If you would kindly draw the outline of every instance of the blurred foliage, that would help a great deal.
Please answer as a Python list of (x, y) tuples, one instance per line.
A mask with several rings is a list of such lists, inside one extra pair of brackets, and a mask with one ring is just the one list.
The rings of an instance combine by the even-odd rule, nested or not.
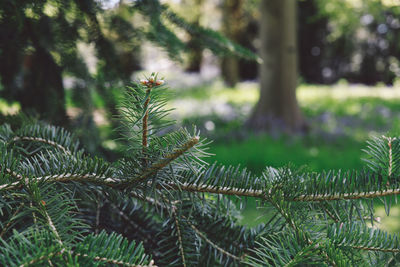
[(353, 0), (323, 1), (308, 0), (299, 2), (300, 8), (300, 52), (300, 71), (306, 82), (332, 83), (344, 77), (350, 81), (372, 85), (381, 82), (392, 84), (400, 75), (400, 63), (398, 59), (400, 55), (400, 22), (399, 18), (400, 8), (393, 0)]
[[(40, 118), (55, 124), (77, 128), (81, 139), (88, 147), (89, 152), (93, 152), (100, 140), (93, 116), (96, 98), (101, 98), (109, 118), (118, 115), (116, 92), (123, 84), (130, 82), (133, 71), (139, 70), (141, 47), (147, 39), (166, 51), (173, 60), (182, 60), (182, 53), (188, 52), (189, 42), (187, 36), (177, 36), (178, 29), (191, 37), (191, 42), (196, 42), (200, 47), (207, 48), (217, 54), (233, 54), (253, 60), (257, 58), (255, 54), (227, 39), (217, 32), (186, 21), (167, 6), (156, 0), (120, 1), (113, 6), (111, 1), (83, 0), (38, 0), (18, 1), (6, 0), (0, 2), (0, 63), (1, 95), (8, 103), (19, 102), (22, 111), (31, 114), (37, 114)], [(67, 114), (65, 106), (66, 90), (76, 108), (72, 114)], [(68, 120), (72, 116), (74, 121)], [(119, 125), (112, 125), (115, 129)]]

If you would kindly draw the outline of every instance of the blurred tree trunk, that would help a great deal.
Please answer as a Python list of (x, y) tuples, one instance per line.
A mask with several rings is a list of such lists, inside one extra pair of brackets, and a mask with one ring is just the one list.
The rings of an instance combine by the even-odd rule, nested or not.
[(296, 99), (297, 73), (297, 38), (296, 29), (297, 11), (296, 0), (269, 0), (260, 2), (260, 13), (263, 14), (260, 19), (260, 36), (261, 42), (260, 55), (263, 60), (260, 69), (260, 98), (248, 122), (249, 126), (258, 130), (268, 130), (277, 129), (292, 133), (292, 132), (305, 131), (306, 125), (300, 110)]
[[(191, 72), (200, 72), (201, 69), (203, 48), (199, 45), (198, 41), (195, 40), (195, 38), (191, 38), (188, 43), (188, 46), (190, 50), (188, 58), (189, 58), (188, 66), (186, 67), (186, 71)], [(193, 23), (196, 25), (200, 25), (201, 13), (201, 8), (203, 4), (204, 0), (194, 0), (193, 15)]]
[[(224, 0), (223, 5), (223, 31), (226, 37), (236, 42), (240, 41), (241, 34), (244, 27), (243, 18), (243, 10), (244, 0)], [(232, 56), (226, 56), (222, 58), (221, 67), (221, 73), (223, 78), (225, 82), (228, 86), (234, 87), (239, 80), (239, 58)]]
[(50, 53), (41, 47), (36, 47), (36, 51), (31, 55), (26, 55), (24, 60), (23, 73), (23, 87), (16, 95), (16, 100), (20, 102), (23, 111), (30, 115), (33, 112), (41, 115), (40, 118), (45, 120), (50, 123), (66, 127), (69, 122), (66, 114), (64, 89), (62, 79), (62, 70), (54, 61)]

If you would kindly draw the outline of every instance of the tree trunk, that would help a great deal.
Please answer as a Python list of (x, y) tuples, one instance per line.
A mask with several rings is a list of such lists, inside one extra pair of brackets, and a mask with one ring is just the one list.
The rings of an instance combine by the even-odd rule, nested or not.
[[(226, 37), (236, 42), (239, 42), (240, 36), (244, 27), (243, 14), (243, 10), (244, 0), (224, 0), (222, 14), (223, 12), (223, 31)], [(236, 56), (229, 55), (222, 58), (221, 65), (221, 73), (223, 78), (225, 82), (228, 86), (234, 87), (239, 80), (239, 60)]]
[(296, 99), (297, 73), (297, 61), (296, 6), (296, 0), (270, 0), (261, 2), (260, 11), (262, 15), (260, 19), (260, 37), (261, 41), (260, 54), (263, 60), (260, 69), (260, 98), (248, 122), (249, 126), (258, 130), (278, 130), (291, 133), (306, 130), (306, 125), (300, 110)]
[(32, 112), (40, 114), (41, 118), (53, 124), (63, 126), (67, 126), (69, 122), (68, 118), (66, 114), (64, 89), (62, 81), (62, 70), (54, 61), (49, 52), (42, 48), (37, 47), (34, 54), (25, 56), (23, 83), (23, 88), (16, 94), (16, 100), (20, 102), (23, 111), (29, 114)]
[[(189, 52), (188, 59), (188, 65), (185, 70), (188, 72), (200, 72), (201, 70), (201, 66), (203, 58), (203, 49), (196, 39), (191, 37), (191, 38), (188, 43)], [(198, 26), (200, 25), (201, 13), (202, 6), (204, 0), (194, 0), (192, 12), (194, 10), (192, 18), (193, 18), (193, 23)]]

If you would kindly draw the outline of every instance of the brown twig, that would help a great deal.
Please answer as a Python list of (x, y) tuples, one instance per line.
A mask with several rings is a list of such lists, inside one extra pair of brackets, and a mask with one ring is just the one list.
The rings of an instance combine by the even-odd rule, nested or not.
[(142, 147), (143, 163), (143, 167), (147, 167), (147, 162), (145, 154), (146, 154), (146, 150), (148, 146), (148, 118), (149, 114), (148, 107), (151, 97), (150, 98), (151, 88), (152, 88), (151, 85), (148, 85), (148, 89), (146, 91), (147, 98), (144, 104), (144, 109), (146, 113), (145, 114), (142, 121)]
[(13, 142), (20, 141), (20, 140), (25, 141), (33, 141), (47, 144), (57, 148), (61, 150), (66, 154), (70, 155), (71, 153), (68, 148), (66, 148), (63, 146), (53, 141), (46, 139), (38, 137), (31, 137), (27, 136), (19, 137), (17, 136), (12, 139)]

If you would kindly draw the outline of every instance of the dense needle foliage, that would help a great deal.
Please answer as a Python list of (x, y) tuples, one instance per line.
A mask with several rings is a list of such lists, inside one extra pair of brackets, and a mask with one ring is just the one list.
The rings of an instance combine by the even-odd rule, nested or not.
[[(195, 266), (302, 266), (306, 265), (329, 266), (396, 266), (399, 261), (400, 243), (399, 238), (374, 228), (378, 220), (374, 215), (373, 200), (379, 198), (384, 202), (388, 215), (392, 203), (400, 192), (400, 141), (395, 138), (383, 137), (370, 140), (366, 149), (366, 167), (364, 171), (315, 173), (289, 168), (274, 169), (268, 166), (260, 177), (238, 167), (228, 167), (215, 164), (208, 165), (201, 159), (208, 155), (205, 150), (208, 142), (199, 137), (197, 130), (176, 129), (166, 110), (166, 88), (163, 81), (153, 74), (127, 88), (121, 109), (122, 132), (127, 146), (125, 156), (117, 162), (110, 163), (87, 154), (71, 134), (60, 128), (29, 121), (14, 129), (6, 124), (0, 127), (0, 265), (5, 266)], [(256, 198), (266, 219), (264, 223), (255, 228), (249, 228), (238, 224), (239, 207), (246, 203), (246, 198)]]

